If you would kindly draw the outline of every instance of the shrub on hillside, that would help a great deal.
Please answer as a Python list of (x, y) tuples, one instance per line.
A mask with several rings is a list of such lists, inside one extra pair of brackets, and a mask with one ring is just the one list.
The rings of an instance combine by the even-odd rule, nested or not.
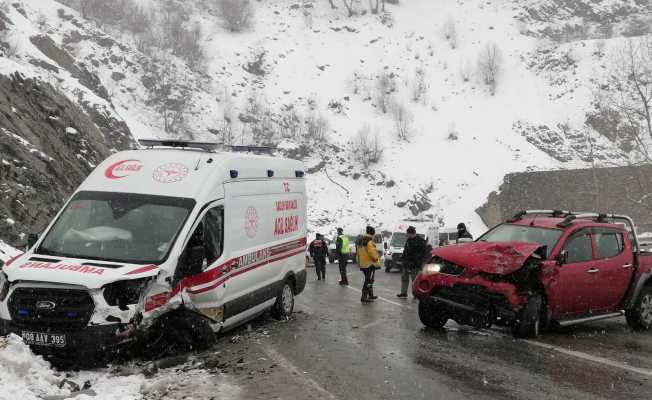
[(239, 32), (249, 27), (250, 27), (253, 17), (254, 12), (252, 2), (249, 0), (217, 0), (218, 10), (223, 19), (227, 29), (233, 32)]
[(425, 68), (421, 67), (417, 67), (415, 71), (415, 75), (414, 80), (412, 84), (412, 91), (411, 96), (413, 101), (417, 103), (424, 103), (427, 99), (428, 86), (426, 76), (426, 72)]
[(375, 103), (379, 110), (384, 114), (385, 114), (389, 111), (391, 103), (391, 98), (392, 94), (396, 91), (396, 83), (394, 80), (395, 77), (394, 74), (383, 71), (377, 77), (376, 82)]
[(445, 38), (449, 43), (451, 49), (457, 48), (458, 43), (458, 39), (456, 27), (454, 20), (451, 18), (449, 18), (444, 25), (443, 33)]
[(496, 44), (492, 43), (487, 43), (481, 52), (478, 59), (478, 75), (482, 80), (483, 83), (489, 88), (491, 95), (495, 94), (497, 84), (502, 68), (502, 53)]
[(412, 113), (408, 110), (406, 106), (400, 103), (396, 102), (392, 104), (391, 110), (392, 118), (396, 135), (399, 140), (408, 141), (412, 134), (413, 129), (414, 117)]
[(383, 153), (383, 149), (378, 132), (372, 132), (370, 125), (366, 125), (361, 129), (359, 130), (353, 142), (352, 149), (355, 159), (361, 162), (366, 167), (372, 164), (379, 162)]

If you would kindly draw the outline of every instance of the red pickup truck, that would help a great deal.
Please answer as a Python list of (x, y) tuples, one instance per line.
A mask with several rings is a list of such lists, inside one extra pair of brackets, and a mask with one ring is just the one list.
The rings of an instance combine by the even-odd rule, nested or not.
[(433, 249), (433, 259), (425, 265), (413, 284), (413, 294), (419, 301), (419, 316), (423, 324), (429, 327), (441, 328), (450, 318), (461, 324), (483, 327), (499, 324), (510, 326), (515, 337), (535, 337), (547, 327), (553, 324), (564, 326), (625, 315), (628, 323), (634, 330), (649, 330), (652, 326), (652, 254), (641, 251), (632, 219), (626, 216), (591, 213), (572, 213), (567, 211), (538, 210), (521, 212), (512, 219), (493, 228), (475, 242)]

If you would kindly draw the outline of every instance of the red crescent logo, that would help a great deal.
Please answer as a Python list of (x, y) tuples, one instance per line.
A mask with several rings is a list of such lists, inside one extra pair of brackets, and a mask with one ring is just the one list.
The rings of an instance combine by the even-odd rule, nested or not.
[(122, 160), (110, 165), (105, 171), (105, 177), (109, 179), (120, 179), (126, 177), (132, 173), (139, 172), (143, 167), (142, 163), (138, 160), (131, 159), (129, 160)]

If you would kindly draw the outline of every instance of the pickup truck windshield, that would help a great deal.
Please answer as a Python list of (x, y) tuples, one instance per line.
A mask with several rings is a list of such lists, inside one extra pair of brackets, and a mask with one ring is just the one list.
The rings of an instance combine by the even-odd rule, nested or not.
[(552, 250), (562, 234), (561, 230), (510, 224), (504, 224), (498, 226), (481, 237), (478, 241), (487, 242), (523, 242), (539, 244), (547, 246), (547, 252), (546, 257), (549, 257)]
[(79, 192), (69, 203), (39, 247), (36, 253), (65, 257), (143, 264), (158, 264), (165, 260), (175, 239), (195, 204), (193, 199), (122, 193), (100, 192)]

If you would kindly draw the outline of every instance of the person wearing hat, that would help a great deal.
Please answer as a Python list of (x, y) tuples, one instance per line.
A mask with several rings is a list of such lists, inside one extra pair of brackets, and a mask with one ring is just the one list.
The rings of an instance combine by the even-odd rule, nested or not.
[(369, 303), (377, 298), (373, 293), (373, 285), (375, 270), (380, 268), (380, 257), (376, 248), (373, 238), (375, 234), (375, 230), (372, 226), (367, 226), (365, 233), (356, 243), (357, 249), (357, 256), (360, 269), (364, 276), (364, 281), (362, 291), (361, 303)]
[(457, 226), (457, 231), (458, 235), (457, 239), (457, 243), (459, 243), (460, 239), (469, 239), (473, 240), (473, 236), (471, 234), (467, 229), (466, 225), (463, 223), (459, 223)]
[(325, 280), (325, 272), (326, 260), (328, 253), (328, 247), (323, 237), (324, 236), (319, 233), (316, 234), (316, 239), (311, 242), (309, 248), (309, 252), (314, 261), (317, 275), (317, 280)]
[(339, 282), (340, 285), (348, 285), (348, 280), (347, 273), (346, 269), (350, 252), (350, 245), (348, 237), (344, 233), (342, 228), (337, 228), (336, 250), (341, 278)]
[(424, 260), (427, 255), (428, 249), (427, 243), (423, 237), (417, 235), (416, 228), (410, 225), (407, 230), (407, 238), (402, 256), (403, 261), (401, 279), (401, 292), (396, 296), (400, 298), (406, 298), (409, 287), (416, 277), (419, 272)]

